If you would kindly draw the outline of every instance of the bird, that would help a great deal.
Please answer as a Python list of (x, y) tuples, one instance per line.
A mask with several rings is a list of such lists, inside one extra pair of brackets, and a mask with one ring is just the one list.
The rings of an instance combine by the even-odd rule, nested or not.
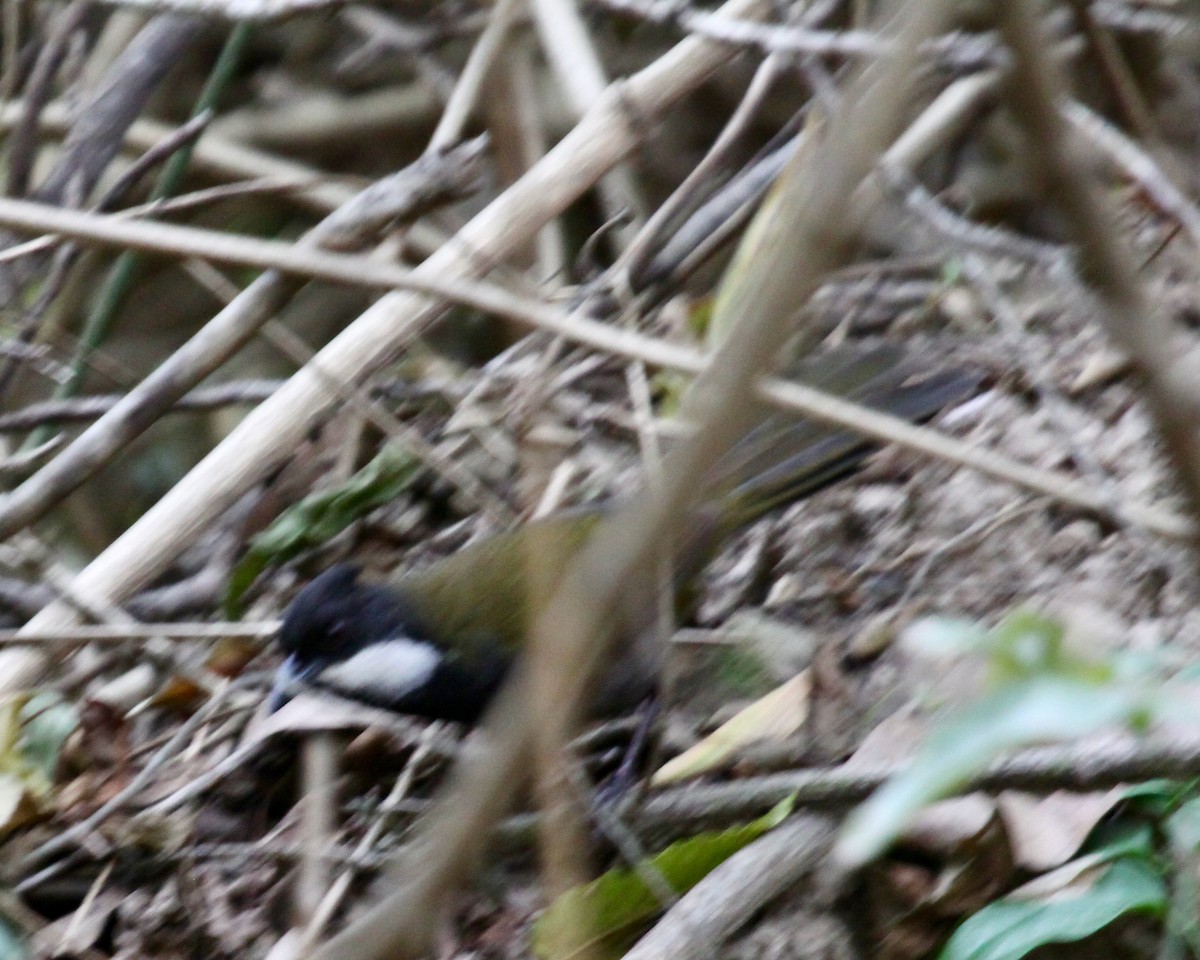
[[(581, 548), (611, 506), (609, 501), (564, 511), (482, 539), (418, 569), (399, 572), (381, 581), (368, 578), (358, 564), (342, 561), (317, 576), (294, 597), (283, 616), (277, 643), (286, 657), (277, 671), (269, 702), (272, 711), (305, 685), (404, 714), (474, 725), (503, 682), (521, 646), (532, 613), (525, 579), (528, 551), (546, 548), (563, 561)], [(714, 467), (675, 556), (676, 616), (695, 611), (697, 577), (728, 534), (777, 508), (816, 492), (856, 469), (877, 445), (851, 432), (765, 410), (758, 423)], [(971, 370), (946, 370), (918, 376), (901, 350), (891, 345), (862, 351), (839, 350), (796, 371), (799, 379), (910, 420), (922, 421), (977, 389), (981, 377)], [(642, 703), (655, 689), (662, 654), (652, 629), (658, 615), (657, 583), (631, 584), (614, 614), (615, 654), (592, 695), (589, 712), (594, 717), (615, 716)]]

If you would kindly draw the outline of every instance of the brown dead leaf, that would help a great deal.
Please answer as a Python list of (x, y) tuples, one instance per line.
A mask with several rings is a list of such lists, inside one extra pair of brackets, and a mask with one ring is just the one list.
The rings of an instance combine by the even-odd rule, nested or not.
[(205, 661), (206, 668), (220, 676), (232, 679), (240, 675), (251, 660), (258, 655), (262, 647), (261, 641), (245, 637), (222, 637), (214, 643)]
[(0, 773), (0, 838), (35, 821), (43, 815), (42, 804), (27, 784), (17, 777), (6, 773)]
[(167, 678), (149, 701), (152, 707), (170, 710), (182, 714), (189, 715), (201, 706), (210, 696), (210, 691), (186, 676), (174, 674)]

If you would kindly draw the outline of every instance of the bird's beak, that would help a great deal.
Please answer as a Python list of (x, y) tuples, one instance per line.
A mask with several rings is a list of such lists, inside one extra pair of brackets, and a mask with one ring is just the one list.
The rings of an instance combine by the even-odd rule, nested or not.
[(268, 699), (268, 714), (275, 712), (292, 698), (298, 685), (304, 678), (306, 671), (301, 668), (295, 654), (290, 654), (277, 670)]

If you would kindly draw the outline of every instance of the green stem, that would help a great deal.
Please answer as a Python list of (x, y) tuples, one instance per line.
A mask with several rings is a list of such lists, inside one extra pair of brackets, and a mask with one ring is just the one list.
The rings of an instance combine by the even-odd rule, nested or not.
[[(72, 361), (70, 377), (54, 392), (55, 399), (65, 399), (77, 394), (84, 378), (90, 356), (106, 339), (113, 319), (125, 299), (141, 258), (136, 252), (124, 252), (116, 259), (86, 320)], [(233, 77), (252, 32), (251, 25), (241, 23), (232, 29), (193, 109), (192, 117), (213, 109)], [(151, 194), (153, 200), (174, 196), (183, 180), (194, 149), (194, 140), (175, 152), (163, 169)], [(47, 428), (42, 428), (33, 435), (27, 445), (35, 446), (47, 440)]]

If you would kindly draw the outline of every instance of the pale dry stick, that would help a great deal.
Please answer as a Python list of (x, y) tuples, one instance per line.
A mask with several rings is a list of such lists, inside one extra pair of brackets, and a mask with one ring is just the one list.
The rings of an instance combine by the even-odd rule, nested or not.
[[(653, 490), (663, 483), (663, 460), (664, 452), (661, 435), (655, 428), (655, 419), (649, 381), (644, 363), (634, 361), (626, 367), (626, 381), (637, 431), (642, 466), (648, 489)], [(655, 627), (658, 633), (658, 642), (666, 649), (676, 625), (676, 616), (674, 592), (675, 572), (670, 551), (662, 550), (653, 571), (658, 581), (658, 606)]]
[(836, 833), (830, 818), (805, 813), (789, 819), (725, 861), (691, 889), (665, 915), (625, 956), (625, 960), (688, 960), (715, 955), (718, 947), (743, 926), (764, 906), (789, 889), (824, 861)]
[(738, 20), (716, 12), (706, 12), (665, 0), (600, 0), (598, 5), (607, 10), (665, 25), (675, 25), (688, 32), (732, 45), (756, 47), (766, 53), (805, 54), (809, 55), (872, 58), (884, 55), (888, 48), (888, 41), (869, 29), (837, 30), (804, 28), (791, 25), (769, 24)]
[(347, 0), (112, 0), (114, 6), (159, 13), (190, 14), (207, 18), (219, 18), (239, 22), (265, 23), (293, 17), (298, 15), (318, 12), (342, 5)]
[[(1055, 275), (1065, 273), (1068, 254), (1066, 249), (1007, 229), (970, 220), (945, 205), (907, 171), (884, 165), (880, 171), (885, 187), (909, 209), (917, 214), (942, 235), (934, 249), (945, 250), (946, 241), (981, 252), (1026, 262)], [(918, 251), (922, 248), (910, 240), (908, 244)]]
[(267, 639), (275, 635), (280, 625), (278, 620), (208, 623), (134, 623), (66, 626), (46, 631), (0, 630), (0, 645), (22, 645), (73, 646), (85, 644), (117, 644), (130, 641), (162, 638), (181, 642), (232, 638)]
[(1111, 29), (1146, 34), (1162, 34), (1164, 39), (1170, 37), (1174, 42), (1183, 41), (1192, 42), (1197, 36), (1197, 22), (1184, 10), (1174, 11), (1138, 6), (1116, 0), (1100, 0), (1091, 6), (1092, 13), (1098, 21)]
[(326, 147), (371, 140), (381, 136), (407, 139), (425, 135), (443, 108), (444, 98), (419, 76), (408, 81), (337, 93), (322, 88), (297, 90), (285, 100), (270, 99), (266, 102), (233, 108), (214, 123), (213, 128), (222, 139), (260, 149), (303, 154)]
[(566, 492), (577, 471), (577, 463), (572, 459), (565, 459), (559, 463), (552, 473), (536, 505), (530, 514), (530, 520), (537, 520), (551, 515), (561, 509)]
[[(709, 358), (696, 349), (589, 320), (584, 311), (566, 315), (543, 302), (521, 297), (494, 286), (461, 278), (434, 277), (427, 269), (412, 270), (359, 258), (163, 224), (117, 223), (109, 218), (0, 199), (0, 222), (40, 232), (59, 232), (116, 246), (137, 245), (145, 249), (298, 273), (316, 278), (368, 286), (408, 288), (493, 313), (614, 355), (695, 374), (704, 370)], [(1064, 474), (1027, 465), (794, 382), (769, 378), (760, 385), (760, 398), (777, 407), (854, 430), (871, 439), (894, 443), (916, 452), (968, 468), (1074, 507), (1102, 514), (1121, 526), (1136, 525), (1166, 539), (1181, 540), (1194, 536), (1191, 520), (1168, 510), (1136, 502), (1123, 502), (1115, 511), (1090, 486)], [(170, 244), (163, 243), (163, 234), (170, 234)], [(0, 534), (6, 529), (0, 512)]]
[[(249, 195), (260, 195), (269, 193), (302, 191), (316, 185), (317, 181), (289, 178), (267, 177), (254, 180), (238, 182), (199, 190), (128, 207), (110, 212), (112, 216), (123, 219), (134, 219), (191, 210), (197, 207)], [(55, 248), (67, 242), (65, 238), (55, 235), (48, 235), (0, 249), (0, 264), (25, 256)]]
[[(592, 0), (607, 9), (664, 24), (674, 24), (690, 34), (734, 47), (756, 48), (764, 53), (871, 59), (889, 51), (889, 41), (880, 34), (864, 30), (828, 30), (802, 29), (795, 26), (756, 22), (729, 16), (720, 11), (706, 11), (693, 7), (684, 7), (672, 0)], [(923, 50), (926, 64), (933, 63), (962, 72), (996, 66), (1004, 57), (992, 36), (958, 33), (930, 39)]]
[(447, 148), (459, 140), (479, 99), (480, 90), (495, 59), (500, 53), (521, 4), (521, 0), (498, 0), (493, 6), (486, 26), (473, 46), (436, 129), (430, 139), (427, 150), (436, 152)]
[[(507, 315), (507, 311), (493, 307), (481, 290), (498, 290), (495, 284), (479, 284), (466, 277), (445, 278), (430, 275), (426, 268), (408, 268), (362, 256), (322, 250), (309, 245), (266, 240), (188, 226), (70, 210), (36, 203), (0, 198), (0, 224), (22, 231), (60, 235), (103, 246), (140, 250), (164, 256), (192, 257), (213, 262), (269, 270), (317, 280), (382, 289), (398, 288), (458, 301), (491, 312)], [(455, 258), (477, 259), (476, 270), (483, 267), (484, 255), (469, 248), (455, 251)]]
[(300, 923), (308, 924), (313, 920), (329, 887), (329, 869), (322, 852), (332, 844), (336, 828), (336, 787), (340, 746), (334, 734), (320, 731), (306, 733), (302, 741), (299, 767), (301, 771), (301, 824), (302, 850), (296, 889), (293, 900)]
[(72, 574), (42, 542), (37, 536), (28, 531), (19, 531), (0, 544), (0, 555), (14, 567), (27, 566), (34, 568), (40, 580), (50, 586), (56, 595), (66, 601), (76, 613), (105, 624), (119, 627), (136, 623), (135, 619), (113, 602), (104, 594), (78, 589), (74, 583)]
[(884, 165), (913, 171), (935, 154), (945, 149), (962, 136), (966, 129), (996, 95), (1002, 76), (1000, 71), (984, 71), (957, 80), (942, 90), (903, 132), (885, 154)]
[(1002, 36), (1013, 53), (1013, 76), (1005, 91), (1016, 118), (1025, 128), (1033, 146), (1031, 153), (1046, 182), (1047, 191), (1062, 212), (1080, 249), (1079, 273), (1100, 300), (1099, 318), (1108, 334), (1144, 374), (1146, 399), (1194, 517), (1200, 510), (1200, 409), (1194, 388), (1198, 347), (1172, 328), (1166, 316), (1150, 300), (1139, 281), (1128, 247), (1120, 242), (1116, 217), (1092, 176), (1074, 131), (1063, 121), (1060, 102), (1065, 81), (1040, 32), (1042, 6), (1032, 0), (1014, 0), (998, 8)]
[[(514, 95), (508, 109), (512, 111), (521, 153), (521, 172), (533, 166), (545, 153), (548, 148), (547, 134), (544, 128), (542, 113), (538, 108), (537, 81), (533, 59), (533, 50), (530, 44), (521, 43), (505, 61)], [(567, 271), (567, 245), (561, 221), (555, 218), (537, 233), (537, 280), (544, 284), (556, 283)]]
[[(590, 879), (581, 852), (589, 847), (589, 832), (578, 793), (570, 788), (570, 774), (574, 758), (569, 754), (566, 738), (550, 736), (535, 740), (531, 753), (532, 795), (541, 814), (536, 838), (542, 886), (549, 900)], [(531, 388), (524, 398), (527, 412), (520, 439), (520, 468), (524, 491), (522, 507), (532, 512), (552, 473), (553, 462), (562, 451), (553, 434), (553, 421), (539, 423), (546, 396), (545, 387), (550, 378), (546, 371), (558, 354), (560, 341), (554, 340), (538, 359), (541, 374), (530, 379)], [(539, 609), (553, 590), (563, 566), (571, 561), (567, 545), (537, 527), (530, 527), (518, 562), (523, 563), (524, 587), (531, 609)], [(551, 696), (558, 677), (536, 669), (541, 655), (533, 636), (529, 638), (527, 658), (533, 664), (531, 694), (535, 697)], [(593, 951), (584, 950), (580, 960), (593, 960)]]
[[(716, 310), (736, 310), (740, 315), (713, 362), (685, 399), (680, 416), (697, 430), (674, 446), (664, 462), (664, 481), (653, 496), (644, 491), (604, 522), (571, 564), (532, 627), (531, 644), (539, 656), (519, 663), (514, 680), (505, 686), (476, 741), (489, 737), (491, 749), (460, 762), (451, 792), (424, 822), (413, 852), (390, 874), (396, 890), (316, 954), (315, 960), (362, 960), (383, 956), (412, 957), (428, 949), (433, 932), (430, 912), (475, 866), (486, 834), (512, 798), (517, 772), (536, 735), (553, 745), (571, 728), (585, 689), (607, 651), (609, 616), (634, 573), (644, 573), (661, 545), (676, 536), (697, 491), (696, 478), (732, 445), (753, 419), (754, 383), (793, 332), (789, 322), (795, 302), (806, 300), (829, 269), (847, 256), (854, 229), (849, 217), (849, 197), (893, 135), (893, 121), (907, 103), (916, 69), (916, 44), (939, 27), (950, 3), (909, 3), (894, 54), (859, 77), (845, 96), (845, 116), (830, 122), (828, 141), (783, 178), (773, 203), (765, 207), (734, 263), (732, 281), (723, 284)], [(559, 678), (554, 690), (535, 681), (535, 672)], [(541, 692), (550, 699), (529, 702), (529, 695)]]

